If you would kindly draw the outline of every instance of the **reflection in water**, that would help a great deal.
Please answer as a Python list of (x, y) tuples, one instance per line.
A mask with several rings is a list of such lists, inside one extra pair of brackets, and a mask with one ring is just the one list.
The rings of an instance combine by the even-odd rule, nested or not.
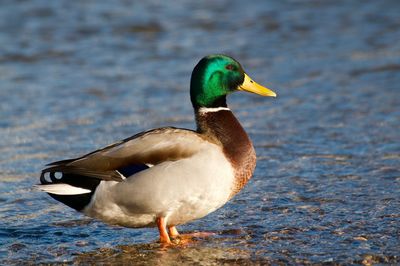
[(285, 262), (275, 258), (274, 260), (263, 254), (257, 255), (257, 252), (252, 251), (251, 246), (247, 241), (249, 237), (246, 233), (241, 230), (220, 231), (216, 236), (203, 239), (193, 239), (190, 243), (165, 246), (158, 243), (127, 245), (121, 245), (111, 248), (101, 248), (85, 253), (78, 254), (74, 259), (73, 263), (80, 264), (96, 264), (100, 263), (111, 264), (158, 265), (219, 265), (223, 264), (236, 265), (243, 265), (266, 264), (280, 262)]
[(208, 246), (207, 243), (196, 242), (186, 246), (168, 247), (162, 247), (158, 244), (146, 244), (118, 246), (112, 249), (101, 249), (91, 252), (77, 255), (74, 259), (74, 263), (83, 264), (94, 263), (92, 264), (101, 263), (119, 264), (150, 265), (180, 265), (185, 264), (208, 265), (213, 265), (227, 263), (237, 263), (241, 262), (245, 264), (252, 262), (251, 257), (251, 252), (244, 249), (232, 248), (226, 246), (221, 242), (222, 246), (218, 247), (214, 242), (212, 246)]

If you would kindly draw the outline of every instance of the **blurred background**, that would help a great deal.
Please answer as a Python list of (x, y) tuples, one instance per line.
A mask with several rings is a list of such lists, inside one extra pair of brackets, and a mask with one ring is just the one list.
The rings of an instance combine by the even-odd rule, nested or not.
[[(220, 264), (317, 263), (348, 264), (399, 263), (400, 249), (400, 35), (399, 0), (356, 0), (208, 1), (134, 1), (2, 0), (0, 7), (0, 264), (43, 263), (108, 263), (154, 265), (182, 264), (213, 265)], [(218, 236), (196, 242), (185, 248), (159, 249), (156, 229), (130, 229), (109, 226), (81, 215), (31, 187), (37, 183), (40, 171), (47, 162), (76, 157), (146, 129), (163, 126), (195, 128), (189, 96), (189, 84), (192, 68), (204, 55), (223, 52), (236, 58), (253, 79), (277, 92), (278, 98), (270, 99), (239, 93), (231, 96), (227, 101), (253, 140), (258, 156), (257, 168), (253, 178), (242, 192), (221, 209), (205, 218), (177, 228), (186, 231), (202, 230), (214, 232)]]

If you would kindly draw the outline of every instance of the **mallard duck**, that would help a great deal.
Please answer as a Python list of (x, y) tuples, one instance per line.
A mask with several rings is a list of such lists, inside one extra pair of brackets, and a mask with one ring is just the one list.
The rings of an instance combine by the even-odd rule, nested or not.
[(209, 55), (200, 60), (192, 72), (190, 88), (191, 100), (194, 110), (197, 127), (196, 131), (181, 128), (169, 127), (153, 129), (133, 136), (75, 159), (70, 159), (51, 163), (42, 171), (38, 187), (55, 199), (91, 217), (97, 218), (107, 223), (128, 227), (158, 227), (161, 243), (169, 243), (179, 235), (176, 226), (201, 218), (221, 207), (243, 188), (252, 175), (256, 164), (256, 154), (250, 139), (227, 105), (225, 96), (236, 91), (245, 91), (265, 96), (277, 97), (274, 92), (254, 82), (244, 71), (241, 65), (233, 58), (223, 55)]

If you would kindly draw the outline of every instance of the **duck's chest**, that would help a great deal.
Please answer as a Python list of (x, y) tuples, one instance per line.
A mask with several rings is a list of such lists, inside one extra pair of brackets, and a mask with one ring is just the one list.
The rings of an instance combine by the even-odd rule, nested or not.
[(234, 116), (230, 110), (221, 110), (214, 112), (199, 112), (197, 117), (198, 125), (217, 141), (222, 147), (224, 154), (232, 166), (234, 173), (234, 182), (231, 197), (241, 190), (251, 177), (254, 171), (256, 164), (256, 154), (254, 148), (250, 139), (239, 122)]

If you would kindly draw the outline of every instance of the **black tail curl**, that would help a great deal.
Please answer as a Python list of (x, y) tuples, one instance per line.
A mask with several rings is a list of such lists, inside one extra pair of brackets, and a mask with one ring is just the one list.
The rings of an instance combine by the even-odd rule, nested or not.
[(67, 184), (72, 186), (90, 190), (89, 193), (73, 195), (60, 195), (48, 193), (51, 197), (57, 200), (78, 211), (82, 211), (90, 202), (95, 191), (101, 180), (97, 178), (78, 174), (74, 173), (71, 171), (61, 171), (60, 167), (51, 167), (42, 171), (40, 178), (41, 185), (58, 184)]
[(125, 178), (133, 175), (150, 167), (144, 164), (130, 165), (118, 169), (118, 171), (114, 170), (105, 171), (103, 170), (96, 170), (73, 166), (64, 164), (64, 162), (69, 163), (71, 160), (61, 161), (59, 166), (55, 163), (48, 165), (51, 166), (43, 170), (40, 176), (40, 181), (42, 185), (57, 184), (67, 184), (76, 187), (91, 190), (88, 193), (72, 195), (61, 195), (48, 193), (50, 196), (72, 208), (81, 211), (90, 203), (92, 197), (101, 181), (112, 181), (121, 182)]

